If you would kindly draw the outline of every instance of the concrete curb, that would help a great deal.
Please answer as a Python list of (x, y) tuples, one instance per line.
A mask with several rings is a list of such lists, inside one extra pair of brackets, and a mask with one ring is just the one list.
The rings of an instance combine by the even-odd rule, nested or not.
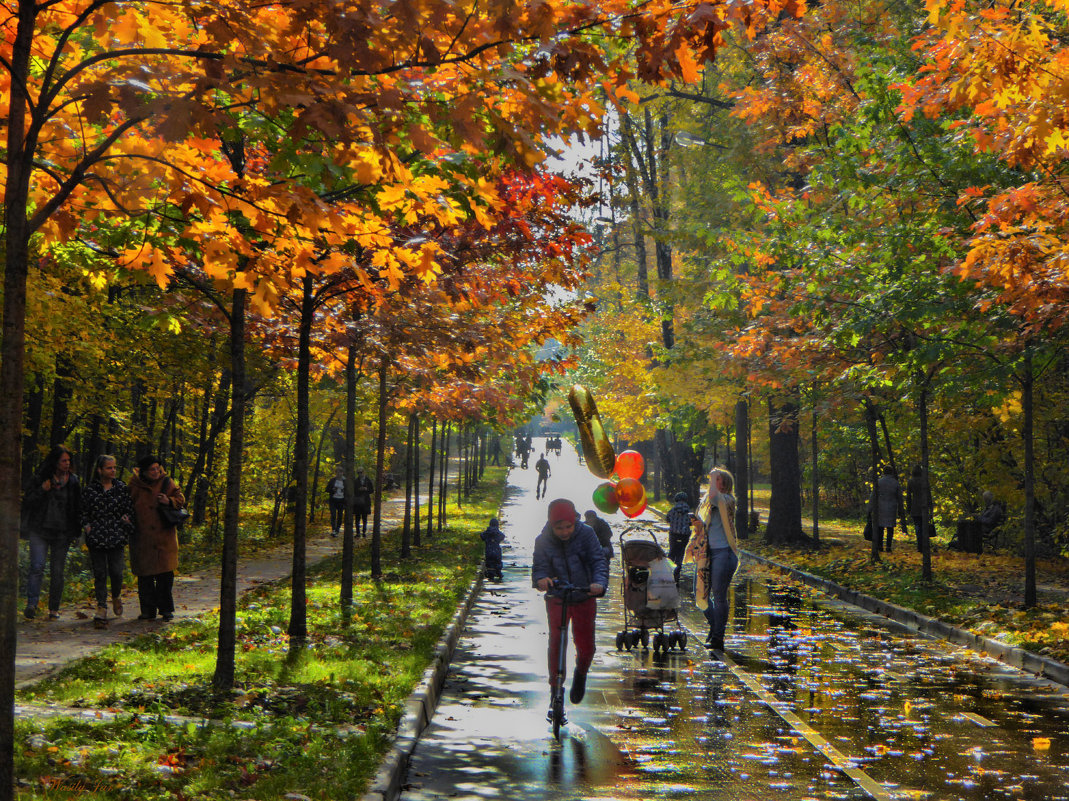
[(425, 671), (420, 683), (409, 697), (393, 743), (361, 801), (394, 801), (400, 794), (402, 781), (407, 772), (410, 759), (422, 731), (429, 725), (439, 701), (454, 651), (464, 629), (469, 614), (483, 587), (484, 564), (480, 563), (477, 575), (449, 625), (440, 639), (431, 663)]
[(784, 565), (749, 551), (741, 551), (748, 558), (779, 570), (802, 582), (823, 592), (866, 610), (890, 619), (912, 630), (968, 648), (988, 655), (1018, 669), (1069, 687), (1069, 665), (1064, 664), (1011, 645), (953, 626), (941, 620), (924, 615), (912, 610), (868, 596), (807, 572)]

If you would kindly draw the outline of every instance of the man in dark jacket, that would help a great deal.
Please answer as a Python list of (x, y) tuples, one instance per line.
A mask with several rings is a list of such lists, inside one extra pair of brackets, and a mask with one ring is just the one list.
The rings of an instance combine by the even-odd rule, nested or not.
[(566, 678), (562, 673), (558, 678), (562, 601), (554, 591), (555, 585), (568, 582), (584, 591), (572, 591), (568, 613), (575, 650), (575, 670), (570, 695), (572, 704), (578, 704), (584, 696), (587, 673), (595, 652), (594, 629), (596, 614), (596, 598), (603, 594), (608, 581), (608, 561), (593, 529), (581, 521), (572, 501), (557, 498), (548, 505), (548, 521), (535, 543), (532, 567), (532, 583), (539, 590), (546, 593), (546, 605), (550, 631), (548, 652), (549, 680), (552, 692)]
[(605, 520), (599, 517), (595, 510), (587, 510), (584, 514), (584, 518), (587, 525), (593, 529), (601, 545), (607, 560), (611, 561), (614, 555), (614, 551), (612, 543), (613, 533), (610, 524)]

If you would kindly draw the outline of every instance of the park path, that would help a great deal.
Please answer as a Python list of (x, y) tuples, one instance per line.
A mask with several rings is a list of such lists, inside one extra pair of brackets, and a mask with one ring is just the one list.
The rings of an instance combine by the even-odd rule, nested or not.
[[(107, 629), (97, 630), (91, 620), (96, 603), (90, 599), (62, 608), (59, 620), (48, 621), (43, 613), (33, 620), (20, 619), (17, 631), (15, 678), (17, 687), (38, 681), (71, 662), (89, 655), (114, 642), (123, 642), (170, 624), (138, 620), (138, 607), (135, 583), (128, 582), (122, 596), (125, 608), (123, 617), (110, 616)], [(186, 575), (176, 574), (174, 592), (176, 604), (175, 621), (195, 617), (219, 608), (220, 570), (217, 566)], [(292, 545), (287, 544), (253, 556), (238, 556), (238, 595), (242, 594), (262, 584), (284, 579), (292, 573)], [(330, 538), (328, 523), (319, 523), (309, 526), (306, 554), (309, 566), (342, 551), (342, 537)], [(382, 526), (384, 531), (400, 522), (403, 511), (404, 495), (400, 494), (383, 500)], [(355, 540), (355, 562), (360, 565), (361, 553), (371, 543), (369, 538)]]
[[(400, 782), (400, 801), (579, 801), (644, 801), (649, 798), (760, 801), (775, 798), (821, 801), (916, 801), (984, 801), (1026, 798), (1069, 801), (1069, 692), (976, 652), (965, 651), (850, 605), (774, 578), (756, 564), (745, 565), (733, 585), (727, 653), (711, 657), (699, 644), (707, 627), (688, 596), (678, 614), (690, 637), (686, 650), (657, 655), (652, 648), (618, 649), (614, 642), (622, 624), (620, 559), (614, 559), (609, 594), (599, 602), (596, 655), (582, 705), (567, 705), (569, 721), (557, 743), (544, 717), (549, 697), (545, 651), (547, 632), (543, 602), (530, 585), (530, 557), (534, 539), (545, 520), (547, 500), (564, 495), (586, 509), (595, 480), (567, 444), (561, 458), (553, 459), (547, 499), (536, 500), (534, 471), (511, 470), (500, 517), (506, 538), (504, 581), (486, 584), (466, 620), (432, 719), (417, 739)], [(664, 523), (645, 513), (632, 525), (619, 516), (609, 518), (618, 533), (664, 538)]]

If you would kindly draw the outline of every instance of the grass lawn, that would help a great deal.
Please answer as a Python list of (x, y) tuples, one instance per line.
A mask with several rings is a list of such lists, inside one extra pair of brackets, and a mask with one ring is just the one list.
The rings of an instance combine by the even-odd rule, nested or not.
[[(16, 773), (19, 799), (283, 799), (288, 793), (321, 799), (354, 798), (362, 794), (390, 743), (406, 699), (420, 679), (440, 637), (473, 580), (483, 549), (478, 535), (501, 505), (505, 468), (489, 468), (482, 484), (460, 510), (450, 504), (449, 528), (424, 543), (407, 561), (399, 560), (399, 531), (383, 536), (383, 579), (374, 582), (366, 568), (354, 576), (354, 605), (350, 615), (340, 609), (340, 556), (308, 570), (308, 641), (292, 650), (286, 632), (291, 592), (287, 583), (261, 587), (242, 598), (239, 607), (237, 688), (220, 696), (211, 691), (218, 620), (215, 616), (183, 622), (122, 645), (114, 645), (21, 692), (17, 702), (65, 705), (119, 713), (114, 721), (30, 718), (17, 720)], [(367, 565), (367, 549), (357, 549), (357, 566)], [(163, 716), (184, 716), (188, 720), (167, 722)]]

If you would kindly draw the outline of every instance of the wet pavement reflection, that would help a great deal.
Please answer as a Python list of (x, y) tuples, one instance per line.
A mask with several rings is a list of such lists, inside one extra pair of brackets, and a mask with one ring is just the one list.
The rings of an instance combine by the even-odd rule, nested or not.
[[(618, 651), (614, 641), (623, 624), (618, 557), (609, 594), (599, 603), (598, 648), (583, 705), (567, 709), (570, 719), (560, 743), (555, 742), (544, 717), (550, 693), (546, 680), (546, 627), (544, 606), (529, 582), (530, 552), (547, 504), (534, 499), (534, 471), (512, 470), (502, 518), (507, 539), (505, 581), (487, 585), (457, 651), (440, 706), (414, 753), (402, 799), (736, 799), (1069, 799), (1069, 692), (974, 653), (921, 637), (867, 613), (773, 579), (752, 565), (744, 566), (734, 587), (726, 659), (711, 659), (700, 645), (706, 631), (700, 613), (685, 599), (679, 617), (692, 636), (686, 651), (660, 655), (641, 648)], [(564, 485), (581, 509), (597, 481), (567, 452), (553, 463), (549, 499)], [(660, 523), (648, 514), (639, 522), (660, 531)], [(628, 522), (617, 516), (609, 520), (619, 532)]]

